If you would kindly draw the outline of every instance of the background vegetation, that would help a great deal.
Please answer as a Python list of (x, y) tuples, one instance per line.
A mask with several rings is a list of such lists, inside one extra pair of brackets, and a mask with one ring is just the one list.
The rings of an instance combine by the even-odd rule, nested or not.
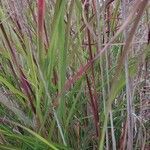
[(0, 0), (0, 149), (9, 150), (49, 150), (47, 149), (62, 150), (91, 150), (104, 149), (108, 150), (125, 149), (130, 150), (134, 149), (144, 150), (149, 149), (150, 145), (149, 127), (150, 111), (150, 44), (150, 23), (149, 0), (143, 0), (75, 0)]

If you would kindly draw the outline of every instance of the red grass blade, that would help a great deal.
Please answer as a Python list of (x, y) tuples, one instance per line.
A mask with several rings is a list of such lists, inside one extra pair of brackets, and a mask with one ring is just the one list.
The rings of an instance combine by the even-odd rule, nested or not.
[(38, 36), (41, 37), (42, 37), (44, 29), (44, 23), (45, 9), (45, 0), (38, 0)]
[(44, 48), (43, 50), (44, 46), (44, 24), (45, 10), (45, 0), (38, 0), (37, 6), (38, 8), (38, 14), (37, 23), (38, 31), (37, 29), (38, 34), (37, 32), (38, 36), (38, 52), (39, 62), (42, 63), (43, 61), (44, 54), (43, 52)]

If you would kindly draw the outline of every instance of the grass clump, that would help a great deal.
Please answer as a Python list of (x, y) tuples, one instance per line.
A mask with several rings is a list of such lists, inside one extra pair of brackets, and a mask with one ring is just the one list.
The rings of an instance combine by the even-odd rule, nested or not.
[(0, 3), (0, 149), (14, 150), (21, 149), (38, 149), (36, 150), (47, 149), (61, 150), (81, 149), (85, 150), (92, 149), (114, 149), (146, 149), (149, 145), (148, 141), (149, 99), (149, 89), (150, 85), (149, 76), (149, 14), (149, 4), (148, 0), (142, 1), (134, 0), (127, 2), (126, 0), (106, 1), (101, 2), (97, 0), (90, 1), (86, 0), (81, 1), (77, 0), (39, 0), (35, 1), (25, 0), (1, 0)]

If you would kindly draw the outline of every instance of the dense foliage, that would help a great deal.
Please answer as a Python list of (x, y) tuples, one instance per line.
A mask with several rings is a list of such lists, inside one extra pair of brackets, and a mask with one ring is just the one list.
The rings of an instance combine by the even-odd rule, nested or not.
[(39, 0), (35, 1), (31, 0), (0, 0), (0, 149), (9, 150), (50, 150), (48, 149), (61, 150), (91, 150), (104, 149), (108, 150), (125, 149), (129, 150), (136, 149), (145, 150), (150, 147), (149, 140), (150, 100), (150, 16), (149, 7), (150, 5), (148, 0), (81, 0)]

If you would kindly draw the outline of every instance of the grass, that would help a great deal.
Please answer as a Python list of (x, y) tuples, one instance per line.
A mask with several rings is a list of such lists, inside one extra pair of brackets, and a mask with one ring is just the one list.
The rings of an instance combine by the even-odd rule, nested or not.
[(9, 150), (23, 150), (60, 149), (64, 150), (79, 149), (87, 150), (94, 149), (105, 150), (130, 149), (148, 149), (149, 145), (149, 133), (148, 129), (149, 123), (149, 89), (150, 85), (149, 76), (149, 60), (150, 56), (149, 37), (150, 26), (149, 17), (149, 1), (133, 0), (130, 3), (124, 0), (108, 1), (100, 2), (97, 0), (82, 0), (84, 1), (74, 0), (67, 1), (65, 0), (39, 0), (35, 1), (25, 0), (18, 0), (14, 1), (4, 0), (0, 2), (0, 149)]

